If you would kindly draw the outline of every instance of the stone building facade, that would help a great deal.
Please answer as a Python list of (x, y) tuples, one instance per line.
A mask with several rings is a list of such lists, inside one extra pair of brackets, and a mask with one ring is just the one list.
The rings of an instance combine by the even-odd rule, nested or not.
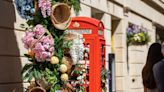
[[(112, 85), (108, 84), (108, 92), (143, 92), (143, 87), (141, 75), (142, 69), (146, 61), (147, 53), (149, 47), (151, 43), (156, 42), (160, 42), (164, 41), (164, 1), (162, 0), (81, 0), (81, 11), (79, 15), (77, 16), (86, 16), (95, 18), (101, 20), (104, 24), (105, 28), (106, 50), (106, 56), (107, 66), (112, 74)], [(142, 26), (147, 29), (148, 29), (148, 33), (151, 37), (151, 41), (146, 45), (140, 46), (127, 46), (126, 30), (129, 24), (130, 23), (135, 24), (141, 26)], [(115, 60), (110, 64), (108, 55), (112, 53), (115, 55)]]
[[(107, 68), (109, 61), (108, 54), (112, 53), (115, 55), (115, 59), (112, 64), (112, 86), (109, 87), (108, 88), (112, 87), (111, 92), (143, 92), (143, 88), (141, 76), (141, 72), (144, 65), (146, 61), (147, 51), (151, 43), (164, 40), (164, 0), (81, 0), (81, 10), (78, 16), (86, 16), (95, 18), (100, 20), (104, 23), (105, 29), (106, 48), (107, 64)], [(25, 23), (25, 20), (21, 19), (16, 10), (13, 0), (0, 0), (0, 46), (0, 91), (3, 92), (12, 92), (14, 89), (17, 92), (23, 92), (22, 87), (27, 85), (24, 81), (22, 85), (22, 80), (20, 72), (23, 65), (27, 63), (27, 59), (23, 55), (26, 51), (21, 41), (21, 38), (25, 30), (20, 27), (20, 24)], [(131, 23), (144, 26), (145, 28), (149, 29), (149, 34), (151, 37), (151, 41), (148, 45), (140, 46), (127, 46), (126, 39), (126, 30), (129, 23)], [(74, 12), (72, 11), (73, 16), (75, 16)]]

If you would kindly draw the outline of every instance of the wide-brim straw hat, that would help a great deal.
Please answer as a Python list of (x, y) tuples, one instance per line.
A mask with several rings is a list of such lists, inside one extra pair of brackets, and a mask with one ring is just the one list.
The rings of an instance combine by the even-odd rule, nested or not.
[(51, 19), (52, 22), (55, 27), (56, 28), (60, 30), (64, 30), (67, 29), (71, 22), (71, 10), (69, 6), (65, 3), (58, 3), (52, 6)]

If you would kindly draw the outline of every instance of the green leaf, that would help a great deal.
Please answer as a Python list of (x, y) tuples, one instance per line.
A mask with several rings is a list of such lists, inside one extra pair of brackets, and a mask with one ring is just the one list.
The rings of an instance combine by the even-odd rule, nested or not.
[(21, 74), (22, 74), (27, 71), (34, 66), (32, 65), (34, 64), (26, 64), (23, 68), (21, 72)]
[(25, 80), (29, 78), (29, 73), (27, 73), (23, 76), (23, 80)]
[(31, 72), (32, 74), (33, 69), (31, 68), (29, 68), (27, 72), (24, 72), (23, 77), (24, 80), (28, 80), (30, 76)]
[(34, 68), (33, 73), (35, 78), (37, 79), (38, 77), (36, 68), (35, 70)]
[(30, 82), (34, 76), (34, 72), (32, 71), (33, 72), (29, 73), (29, 76), (28, 81)]
[(35, 23), (31, 20), (28, 20), (27, 23), (29, 25), (33, 25)]
[(48, 25), (48, 20), (44, 19), (44, 24), (47, 25)]
[(70, 3), (73, 7), (76, 14), (78, 14), (81, 9), (80, 5), (80, 1), (78, 0), (70, 0)]
[(52, 4), (55, 5), (57, 2), (54, 0), (52, 0)]
[(41, 79), (41, 75), (42, 76), (39, 70), (37, 73), (38, 78)]
[(31, 56), (27, 54), (24, 54), (25, 57), (30, 58), (31, 58)]
[(55, 87), (56, 90), (60, 90), (60, 88), (61, 88), (59, 84), (56, 84)]
[(28, 58), (28, 62), (29, 61), (33, 63), (34, 61), (34, 59), (32, 58)]

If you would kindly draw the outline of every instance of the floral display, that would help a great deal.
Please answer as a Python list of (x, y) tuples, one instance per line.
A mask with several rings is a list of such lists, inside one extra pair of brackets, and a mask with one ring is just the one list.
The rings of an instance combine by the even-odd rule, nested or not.
[(129, 45), (142, 45), (147, 44), (150, 40), (150, 38), (148, 34), (148, 30), (145, 28), (144, 27), (132, 24), (129, 24), (129, 27), (127, 29), (127, 41)]
[(107, 80), (108, 76), (109, 78), (109, 74), (108, 70), (104, 67), (102, 67), (101, 70), (101, 82), (102, 92), (106, 92), (107, 88), (106, 86)]
[[(72, 80), (71, 83), (76, 89), (77, 87), (76, 92), (84, 92), (85, 88), (89, 87), (87, 86), (89, 83), (89, 81), (85, 79), (90, 77), (85, 75), (87, 74), (86, 73), (87, 71), (85, 66), (80, 64), (76, 64), (76, 66), (74, 70), (72, 71), (71, 76), (72, 76), (71, 79)], [(85, 83), (86, 85), (84, 88)]]
[[(73, 8), (77, 14), (80, 10), (80, 0), (15, 0), (15, 4), (19, 15), (24, 19), (26, 19), (27, 26), (24, 34), (22, 38), (23, 43), (28, 52), (23, 55), (30, 61), (24, 65), (22, 71), (22, 75), (23, 81), (28, 82), (29, 86), (26, 88), (25, 92), (89, 92), (89, 84), (90, 54), (90, 44), (85, 44), (84, 47), (84, 42), (83, 35), (76, 32), (74, 32), (67, 34), (66, 30), (71, 23), (72, 20), (71, 15), (71, 8)], [(107, 72), (104, 68), (101, 72), (101, 81), (102, 89), (106, 90), (106, 85)], [(135, 37), (136, 34), (140, 36), (142, 33), (145, 34), (148, 32), (140, 30), (139, 33), (135, 31), (131, 33), (128, 28), (128, 37), (134, 36), (134, 40), (137, 41), (141, 39)], [(138, 28), (130, 28), (133, 30), (138, 30)], [(69, 35), (73, 35), (73, 38), (70, 38)], [(146, 39), (141, 38), (143, 42)]]
[(16, 7), (19, 15), (23, 18), (25, 19), (32, 20), (33, 18), (33, 16), (35, 12), (34, 4), (34, 0), (15, 0)]
[[(26, 29), (25, 33), (22, 38), (22, 43), (23, 41), (24, 47), (29, 51), (24, 55), (28, 58), (29, 62), (23, 66), (22, 72), (22, 76), (25, 82), (26, 81), (31, 85), (24, 91), (29, 92), (34, 92), (39, 89), (42, 90), (44, 89), (47, 92), (63, 92), (63, 90), (67, 90), (65, 85), (69, 85), (70, 77), (70, 73), (72, 68), (73, 62), (72, 64), (72, 59), (77, 62), (79, 59), (83, 58), (81, 54), (83, 54), (82, 46), (80, 46), (84, 44), (82, 40), (78, 41), (78, 39), (75, 40), (70, 42), (64, 39), (65, 35), (65, 28), (58, 28), (52, 23), (52, 19), (50, 15), (55, 15), (57, 16), (52, 16), (56, 19), (60, 18), (65, 17), (65, 15), (61, 15), (60, 13), (66, 12), (65, 9), (60, 10), (59, 8), (63, 7), (64, 6), (57, 7), (53, 10), (57, 10), (58, 14), (57, 15), (52, 12), (52, 7), (56, 5), (58, 4), (56, 3), (65, 3), (62, 5), (66, 5), (69, 7), (73, 7), (76, 12), (78, 13), (80, 9), (80, 4), (79, 0), (15, 0), (15, 5), (19, 15), (24, 19), (26, 19), (28, 27)], [(59, 27), (63, 27), (61, 22), (60, 19), (59, 19), (59, 23), (57, 24)], [(75, 55), (71, 54), (71, 52), (80, 54), (80, 56), (76, 57)], [(64, 62), (63, 62), (62, 58), (67, 57)], [(70, 8), (66, 11), (70, 12)], [(74, 49), (72, 48), (76, 47), (79, 49)], [(75, 44), (80, 42), (80, 45)], [(69, 89), (74, 90), (74, 87)], [(68, 19), (72, 19), (69, 16)], [(71, 23), (67, 23), (65, 24), (69, 24)], [(67, 18), (64, 19), (67, 20)], [(70, 22), (72, 21), (67, 21)]]

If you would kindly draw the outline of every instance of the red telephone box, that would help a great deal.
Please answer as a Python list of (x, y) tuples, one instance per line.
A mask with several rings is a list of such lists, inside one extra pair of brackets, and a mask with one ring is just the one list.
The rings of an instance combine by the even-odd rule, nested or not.
[(87, 75), (88, 75), (89, 79), (89, 83), (85, 83), (87, 84), (83, 85), (84, 86), (88, 85), (89, 88), (84, 92), (101, 92), (101, 69), (104, 64), (105, 67), (105, 48), (104, 31), (104, 27), (102, 22), (96, 19), (87, 17), (76, 17), (72, 18), (72, 21), (69, 27), (69, 30), (79, 32), (77, 33), (83, 34), (83, 36), (85, 40), (84, 45), (89, 47), (89, 61), (88, 65), (89, 67), (89, 71)]

